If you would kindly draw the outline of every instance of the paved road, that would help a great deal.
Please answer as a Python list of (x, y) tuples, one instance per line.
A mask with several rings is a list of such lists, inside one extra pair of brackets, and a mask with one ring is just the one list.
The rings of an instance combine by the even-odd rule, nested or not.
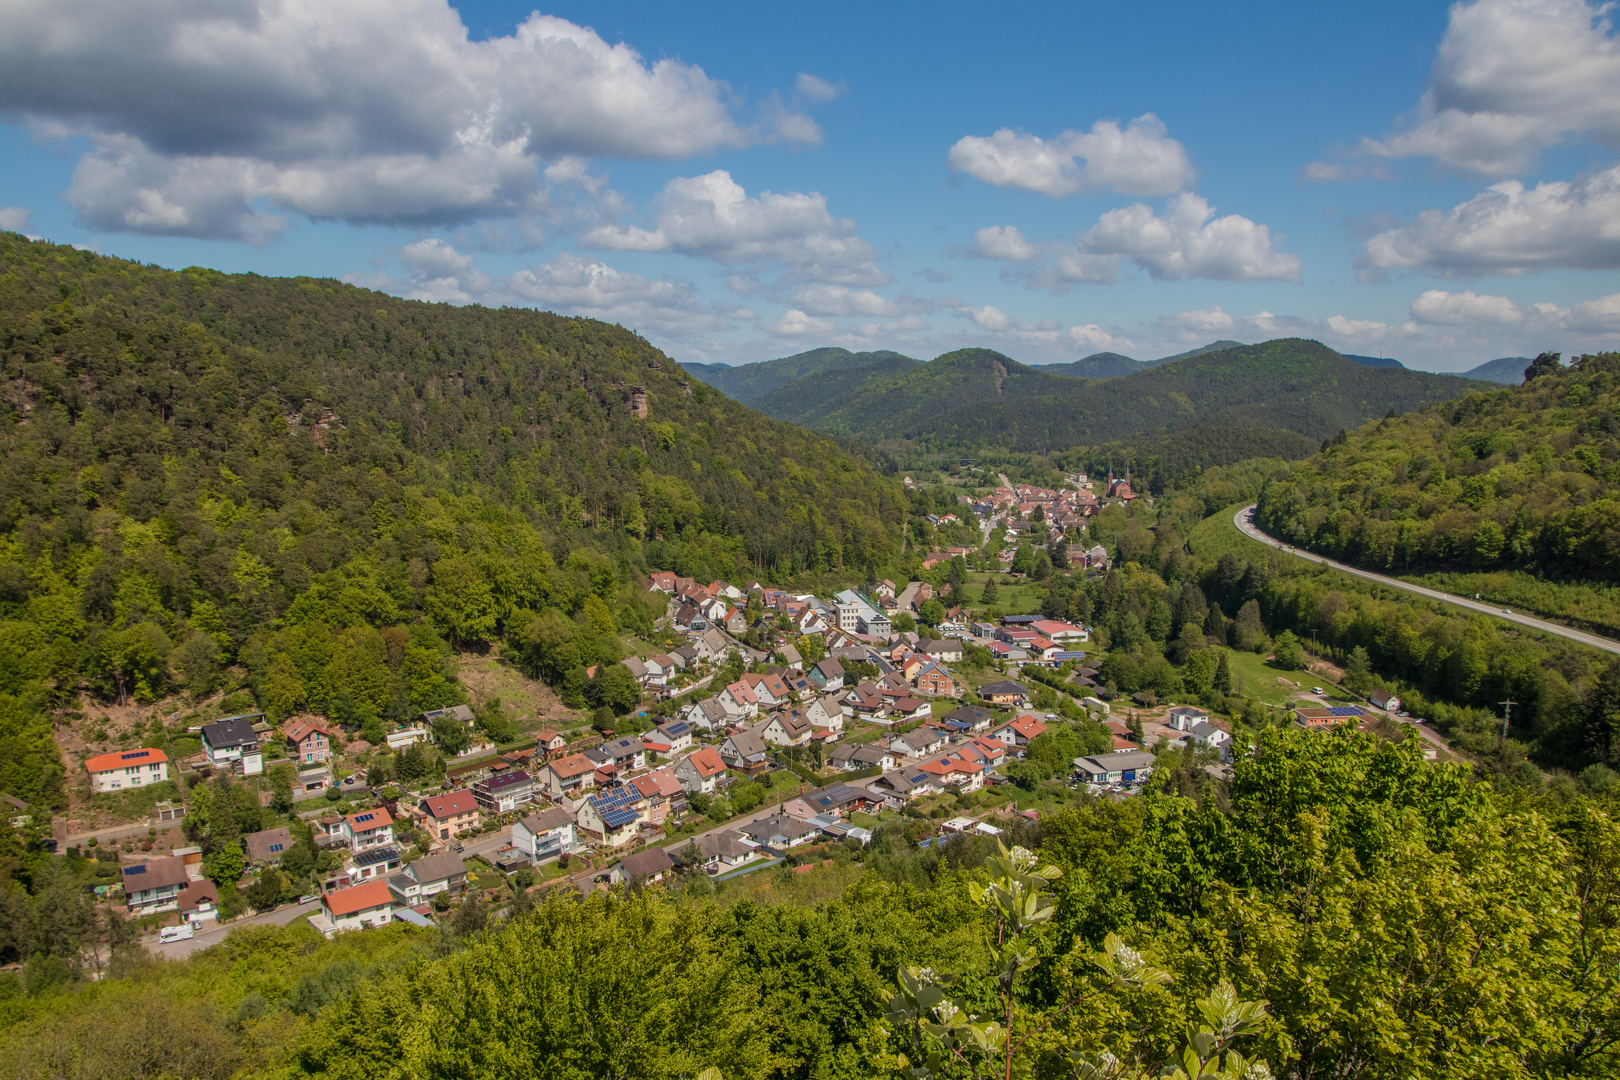
[(1252, 520), (1256, 506), (1250, 505), (1238, 511), (1234, 517), (1234, 523), (1242, 533), (1251, 539), (1286, 552), (1304, 560), (1457, 607), (1515, 623), (1612, 653), (1620, 653), (1620, 642), (1580, 631), (1558, 624), (1517, 613), (1510, 613), (1501, 608), (1431, 589), (1299, 551), (1272, 538), (1258, 529)]
[(182, 959), (191, 954), (222, 942), (230, 931), (241, 927), (255, 925), (270, 925), (285, 926), (320, 911), (320, 905), (318, 901), (303, 905), (289, 904), (263, 914), (253, 916), (227, 924), (205, 924), (206, 929), (200, 930), (193, 938), (159, 945), (157, 935), (144, 938), (140, 941), (155, 955), (172, 959)]

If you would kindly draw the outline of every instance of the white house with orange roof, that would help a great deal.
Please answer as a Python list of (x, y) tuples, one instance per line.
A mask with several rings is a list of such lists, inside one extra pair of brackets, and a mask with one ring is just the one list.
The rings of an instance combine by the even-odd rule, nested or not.
[(309, 917), (311, 922), (329, 939), (338, 932), (381, 927), (393, 921), (395, 909), (399, 906), (386, 880), (378, 879), (347, 888), (332, 890), (321, 897), (321, 915)]
[(153, 748), (142, 748), (97, 755), (86, 760), (84, 764), (91, 777), (93, 792), (98, 793), (116, 791), (148, 786), (168, 779), (168, 759), (164, 750)]
[(345, 816), (342, 832), (353, 850), (357, 852), (393, 843), (393, 819), (386, 808), (379, 808), (362, 811)]
[(681, 760), (673, 768), (674, 774), (689, 794), (713, 794), (724, 781), (727, 768), (718, 751), (712, 747), (702, 747)]

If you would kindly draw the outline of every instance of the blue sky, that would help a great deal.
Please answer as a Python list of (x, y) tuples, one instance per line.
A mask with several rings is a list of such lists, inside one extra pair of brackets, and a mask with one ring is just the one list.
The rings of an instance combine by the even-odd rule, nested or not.
[(1315, 337), (1345, 351), (1396, 356), (1412, 366), (1455, 371), (1498, 356), (1620, 347), (1620, 56), (1606, 13), (1579, 0), (1478, 0), (1474, 3), (1058, 5), (998, 3), (743, 5), (445, 3), (441, 1), (0, 0), (0, 226), (163, 265), (330, 276), (420, 299), (532, 306), (623, 322), (681, 360), (752, 362), (827, 344), (929, 356), (979, 344), (1031, 363), (1061, 362), (1108, 349), (1147, 359), (1221, 338)]

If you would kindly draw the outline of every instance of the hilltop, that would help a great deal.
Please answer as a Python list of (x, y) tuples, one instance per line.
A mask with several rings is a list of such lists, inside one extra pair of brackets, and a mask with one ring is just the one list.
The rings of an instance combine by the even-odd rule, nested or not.
[(1489, 361), (1474, 368), (1462, 373), (1465, 377), (1478, 380), (1514, 385), (1523, 384), (1525, 369), (1532, 363), (1532, 359), (1527, 357), (1504, 357)]
[(1577, 358), (1567, 367), (1548, 365), (1524, 385), (1487, 390), (1361, 428), (1266, 486), (1259, 501), (1258, 523), (1274, 536), (1335, 558), (1405, 572), (1452, 569), (1533, 571), (1553, 578), (1620, 581), (1620, 502), (1612, 494), (1620, 478), (1620, 353)]
[(824, 347), (780, 359), (744, 365), (686, 363), (681, 365), (687, 371), (735, 400), (746, 403), (785, 384), (804, 377), (849, 369), (855, 369), (905, 358), (901, 354), (886, 350), (856, 353), (837, 347)]
[(1315, 341), (1282, 339), (1261, 344), (1203, 352), (1113, 379), (1081, 380), (1050, 373), (990, 350), (968, 349), (945, 354), (929, 363), (895, 360), (795, 380), (753, 400), (752, 405), (767, 414), (822, 430), (871, 440), (904, 439), (937, 444), (983, 445), (1037, 451), (1096, 444), (1196, 426), (1293, 432), (1315, 442), (1393, 410), (1401, 412), (1461, 396), (1474, 386), (1461, 377), (1361, 366)]

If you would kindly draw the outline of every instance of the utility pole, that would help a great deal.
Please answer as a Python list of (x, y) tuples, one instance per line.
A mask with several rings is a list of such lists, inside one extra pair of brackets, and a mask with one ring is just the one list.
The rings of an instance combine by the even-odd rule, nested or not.
[(1509, 700), (1498, 703), (1504, 707), (1504, 716), (1501, 737), (1499, 741), (1499, 747), (1505, 743), (1506, 734), (1509, 724), (1509, 720), (1512, 706), (1519, 703)]

